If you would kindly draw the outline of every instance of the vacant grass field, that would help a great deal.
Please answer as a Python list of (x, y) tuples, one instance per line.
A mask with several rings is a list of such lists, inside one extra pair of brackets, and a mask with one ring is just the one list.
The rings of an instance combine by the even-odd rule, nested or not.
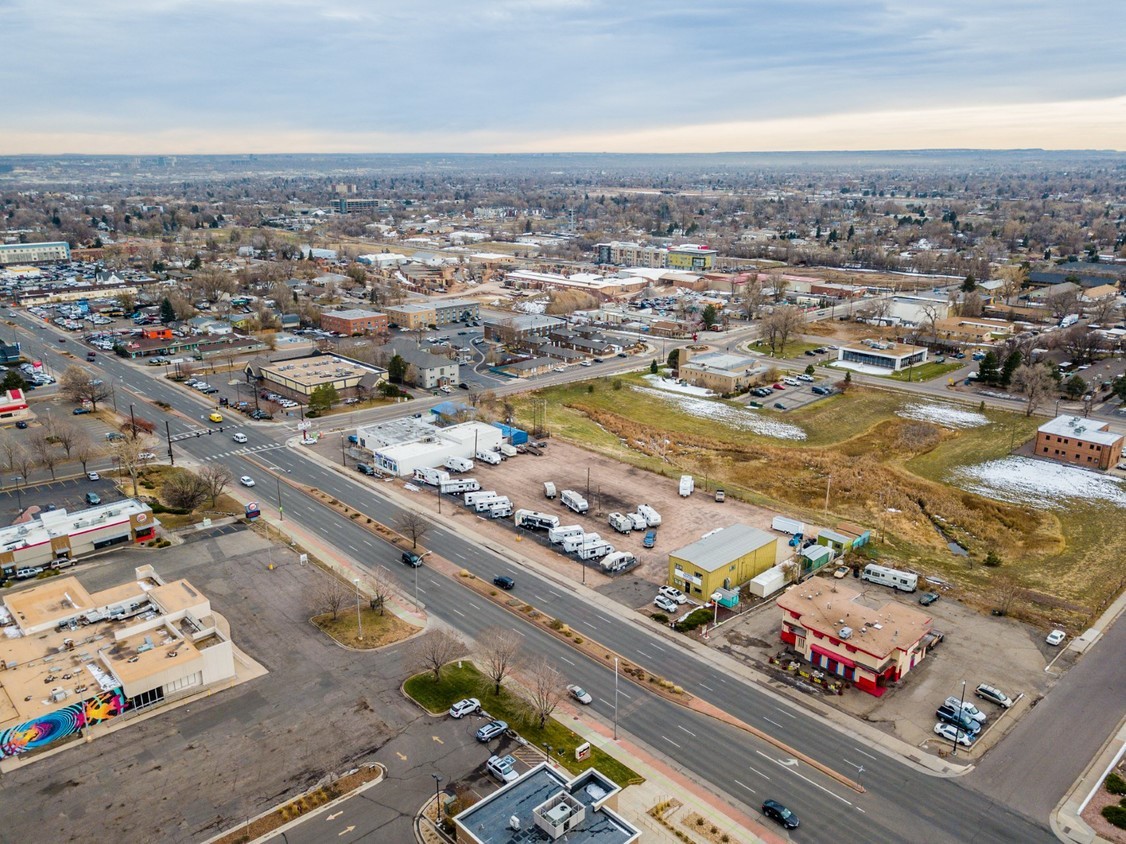
[[(956, 469), (1002, 457), (1032, 438), (1039, 420), (1003, 411), (984, 411), (990, 425), (957, 429), (896, 414), (911, 405), (952, 404), (963, 411), (978, 412), (978, 407), (858, 387), (773, 419), (800, 427), (806, 439), (780, 439), (736, 426), (741, 414), (753, 414), (734, 401), (690, 399), (705, 405), (686, 408), (632, 388), (649, 386), (638, 374), (545, 389), (534, 396), (548, 402), (548, 428), (555, 435), (619, 460), (672, 477), (687, 472), (710, 475), (733, 496), (817, 523), (855, 522), (874, 530), (871, 553), (888, 563), (946, 577), (966, 589), (966, 597), (988, 607), (1003, 589), (1019, 589), (1029, 618), (1076, 622), (1102, 607), (1123, 586), (1120, 561), (1126, 553), (1126, 535), (1116, 528), (1123, 516), (1120, 507), (1083, 501), (1070, 502), (1067, 510), (1012, 504), (965, 491), (948, 483)], [(1001, 568), (985, 568), (982, 564), (990, 550), (1002, 557)], [(969, 550), (969, 557), (955, 556), (946, 545), (950, 538)], [(519, 420), (532, 416), (526, 399), (516, 407)], [(736, 424), (709, 417), (709, 411), (719, 410)], [(830, 492), (829, 518), (822, 513), (827, 487)]]
[(908, 370), (896, 372), (886, 376), (892, 380), (911, 382), (927, 381), (947, 374), (961, 368), (965, 363), (956, 361), (952, 362), (938, 363), (932, 361), (918, 366), (912, 367)]
[(335, 620), (329, 612), (312, 618), (312, 623), (329, 636), (345, 646), (358, 649), (372, 649), (401, 641), (419, 630), (391, 613), (381, 613), (377, 610), (373, 610), (366, 604), (361, 604), (359, 621), (355, 607), (346, 607), (340, 611)]
[(443, 667), (438, 683), (430, 672), (413, 676), (404, 683), (405, 692), (429, 711), (436, 714), (447, 710), (451, 704), (463, 698), (476, 697), (484, 710), (491, 716), (505, 721), (530, 743), (540, 748), (550, 746), (556, 759), (574, 774), (593, 766), (620, 785), (642, 783), (643, 779), (635, 772), (598, 748), (592, 748), (590, 757), (582, 762), (575, 760), (574, 749), (585, 741), (554, 718), (549, 718), (544, 728), (540, 729), (538, 721), (531, 713), (527, 703), (503, 686), (499, 695), (495, 695), (492, 683), (468, 659)]

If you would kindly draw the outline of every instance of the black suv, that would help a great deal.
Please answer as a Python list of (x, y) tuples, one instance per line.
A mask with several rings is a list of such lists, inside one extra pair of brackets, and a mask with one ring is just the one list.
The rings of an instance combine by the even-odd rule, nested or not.
[(494, 585), (506, 590), (510, 590), (514, 588), (514, 582), (513, 578), (506, 576), (495, 576), (492, 581)]
[(401, 555), (401, 561), (410, 566), (416, 568), (422, 565), (422, 557), (415, 553), (408, 551), (404, 551)]

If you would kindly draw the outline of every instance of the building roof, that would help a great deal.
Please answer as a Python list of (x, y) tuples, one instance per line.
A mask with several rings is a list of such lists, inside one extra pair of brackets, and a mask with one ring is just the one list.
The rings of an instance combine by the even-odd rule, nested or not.
[(777, 605), (786, 611), (797, 614), (801, 625), (808, 630), (839, 640), (842, 627), (851, 628), (852, 632), (847, 641), (849, 645), (881, 659), (885, 658), (895, 650), (907, 650), (921, 640), (931, 627), (932, 621), (929, 616), (911, 607), (892, 601), (874, 607), (866, 604), (861, 593), (836, 580), (831, 585), (821, 579), (813, 579), (789, 588), (776, 600)]
[(723, 352), (712, 352), (690, 358), (680, 369), (718, 370), (735, 374), (742, 374), (752, 372), (761, 368), (758, 361), (751, 357)]
[(1069, 415), (1061, 415), (1039, 427), (1038, 432), (1054, 436), (1060, 436), (1097, 444), (1112, 446), (1122, 440), (1124, 436), (1109, 431), (1107, 423), (1101, 423), (1080, 417)]
[(289, 381), (307, 387), (312, 387), (345, 379), (359, 378), (368, 374), (382, 375), (386, 370), (333, 355), (319, 355), (314, 357), (295, 359), (285, 362), (272, 363), (260, 366), (260, 371), (263, 376), (278, 383)]
[(151, 515), (151, 508), (135, 499), (125, 499), (70, 513), (63, 509), (39, 513), (32, 521), (0, 528), (0, 551), (10, 551), (20, 548), (50, 543), (53, 537), (67, 536), (92, 529), (118, 524), (128, 527), (131, 516), (143, 513)]
[[(556, 801), (584, 811), (584, 817), (565, 831), (565, 840), (571, 844), (628, 844), (639, 839), (641, 831), (604, 806), (605, 800), (621, 790), (618, 785), (593, 769), (589, 769), (570, 780), (546, 763), (541, 763), (522, 776), (486, 797), (456, 816), (457, 822), (473, 844), (530, 844), (553, 840), (536, 825), (536, 816), (546, 817)], [(519, 820), (519, 829), (512, 829), (509, 820), (514, 817)]]
[(721, 529), (697, 541), (670, 553), (671, 556), (692, 564), (702, 570), (710, 572), (730, 563), (737, 558), (750, 553), (766, 545), (777, 541), (776, 537), (757, 528), (743, 524), (736, 524)]
[(326, 316), (332, 318), (352, 320), (361, 319), (367, 319), (385, 315), (380, 312), (371, 311), (365, 309), (353, 308), (322, 312), (322, 317)]

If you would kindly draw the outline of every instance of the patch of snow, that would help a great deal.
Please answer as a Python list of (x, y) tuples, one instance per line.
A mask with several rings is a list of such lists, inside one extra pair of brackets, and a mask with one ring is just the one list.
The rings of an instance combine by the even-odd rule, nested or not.
[(840, 369), (848, 369), (863, 374), (867, 374), (879, 376), (888, 376), (892, 374), (891, 369), (849, 361), (834, 361), (828, 365)]
[(744, 410), (716, 401), (684, 395), (676, 395), (657, 389), (641, 387), (632, 387), (633, 390), (674, 406), (680, 411), (689, 415), (708, 419), (730, 427), (773, 438), (791, 440), (806, 440), (806, 432), (796, 425), (776, 421), (757, 415), (752, 409)]
[(953, 479), (969, 491), (1013, 503), (1046, 506), (1063, 506), (1068, 499), (1099, 500), (1126, 507), (1126, 484), (1116, 478), (1081, 468), (1023, 457), (1009, 457), (960, 469), (954, 473)]
[(990, 424), (990, 420), (981, 413), (966, 410), (947, 404), (916, 403), (907, 405), (896, 412), (898, 416), (919, 421), (932, 422), (936, 424), (955, 429), (980, 427)]
[(706, 388), (690, 385), (681, 384), (675, 379), (667, 378), (650, 374), (643, 378), (655, 388), (672, 392), (704, 397), (710, 397), (716, 395), (714, 392)]

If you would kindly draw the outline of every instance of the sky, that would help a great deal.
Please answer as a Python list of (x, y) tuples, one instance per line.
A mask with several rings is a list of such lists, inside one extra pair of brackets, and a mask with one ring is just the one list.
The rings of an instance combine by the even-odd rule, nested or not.
[(688, 152), (950, 148), (1126, 149), (1126, 18), (1113, 0), (742, 0), (399, 0), (0, 0), (0, 153), (153, 154), (311, 152)]

